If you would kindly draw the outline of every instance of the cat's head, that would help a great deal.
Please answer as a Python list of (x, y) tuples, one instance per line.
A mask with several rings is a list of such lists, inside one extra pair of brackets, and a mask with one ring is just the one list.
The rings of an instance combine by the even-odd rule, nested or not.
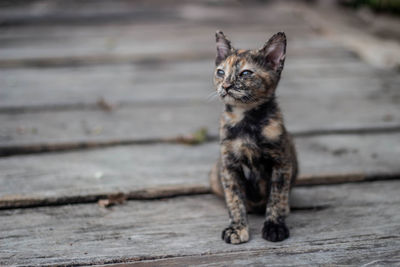
[(222, 31), (217, 31), (216, 36), (217, 54), (215, 62), (216, 66), (214, 74), (214, 84), (218, 94), (224, 103), (236, 106), (253, 106), (267, 101), (273, 97), (284, 65), (286, 49), (286, 37), (284, 33), (280, 32), (272, 36), (261, 49), (251, 50), (238, 50), (233, 48), (228, 38), (224, 35)]

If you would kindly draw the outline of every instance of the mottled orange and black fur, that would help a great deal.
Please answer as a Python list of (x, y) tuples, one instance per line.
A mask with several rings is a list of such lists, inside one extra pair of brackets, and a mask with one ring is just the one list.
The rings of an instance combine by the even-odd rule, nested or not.
[(297, 176), (297, 162), (295, 149), (291, 138), (285, 128), (282, 115), (275, 97), (275, 91), (279, 81), (284, 64), (286, 49), (286, 38), (284, 33), (277, 33), (259, 50), (237, 50), (232, 47), (230, 42), (220, 30), (216, 35), (217, 48), (216, 67), (214, 75), (214, 85), (225, 106), (220, 123), (220, 158), (213, 168), (210, 176), (212, 192), (224, 197), (229, 211), (230, 224), (222, 233), (222, 238), (228, 243), (237, 244), (249, 241), (249, 229), (247, 217), (247, 212), (265, 212), (266, 219), (262, 231), (262, 238), (271, 241), (280, 241), (289, 237), (289, 231), (285, 223), (285, 218), (289, 212), (289, 197), (290, 189)]

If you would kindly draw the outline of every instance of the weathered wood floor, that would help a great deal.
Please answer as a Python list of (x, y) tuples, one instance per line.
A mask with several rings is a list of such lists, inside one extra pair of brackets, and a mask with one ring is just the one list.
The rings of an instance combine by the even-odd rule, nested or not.
[[(357, 52), (324, 36), (325, 31), (305, 18), (313, 9), (292, 3), (244, 4), (229, 2), (197, 1), (193, 2), (161, 1), (132, 2), (123, 0), (88, 2), (38, 0), (0, 8), (0, 265), (92, 265), (99, 264), (158, 266), (202, 266), (329, 265), (400, 266), (400, 77), (395, 70), (374, 68), (359, 58)], [(213, 70), (215, 29), (222, 29), (238, 47), (249, 48), (260, 46), (276, 31), (285, 31), (288, 37), (288, 53), (283, 78), (278, 89), (288, 128), (294, 133), (302, 171), (291, 200), (292, 212), (288, 219), (291, 237), (282, 243), (267, 242), (261, 238), (262, 216), (250, 215), (251, 241), (237, 246), (225, 244), (219, 237), (228, 220), (223, 201), (210, 194), (207, 174), (218, 154), (218, 118), (221, 106), (216, 98), (208, 98), (212, 93), (211, 74)], [(125, 203), (107, 208), (97, 204), (98, 199), (125, 198)], [(199, 129), (208, 129), (205, 136)]]

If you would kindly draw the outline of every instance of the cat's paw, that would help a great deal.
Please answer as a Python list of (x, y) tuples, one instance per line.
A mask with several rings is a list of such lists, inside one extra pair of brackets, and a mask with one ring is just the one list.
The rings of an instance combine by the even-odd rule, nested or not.
[(281, 241), (289, 237), (289, 231), (287, 227), (284, 222), (277, 223), (270, 221), (266, 221), (262, 230), (262, 237), (267, 240), (269, 241), (276, 242)]
[(248, 227), (231, 225), (222, 231), (222, 238), (226, 243), (237, 244), (244, 243), (248, 241), (249, 239), (249, 231)]

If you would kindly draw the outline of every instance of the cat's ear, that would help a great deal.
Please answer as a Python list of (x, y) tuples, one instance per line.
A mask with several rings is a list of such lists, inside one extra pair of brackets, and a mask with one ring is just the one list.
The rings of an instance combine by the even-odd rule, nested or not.
[(216, 34), (216, 45), (217, 51), (215, 63), (218, 65), (224, 60), (228, 57), (231, 52), (232, 47), (231, 44), (230, 40), (224, 35), (222, 31), (217, 31)]
[(286, 53), (286, 37), (284, 33), (282, 32), (278, 32), (269, 39), (267, 43), (263, 46), (263, 48), (259, 50), (264, 59), (266, 64), (274, 70), (280, 73), (282, 71), (284, 64)]

